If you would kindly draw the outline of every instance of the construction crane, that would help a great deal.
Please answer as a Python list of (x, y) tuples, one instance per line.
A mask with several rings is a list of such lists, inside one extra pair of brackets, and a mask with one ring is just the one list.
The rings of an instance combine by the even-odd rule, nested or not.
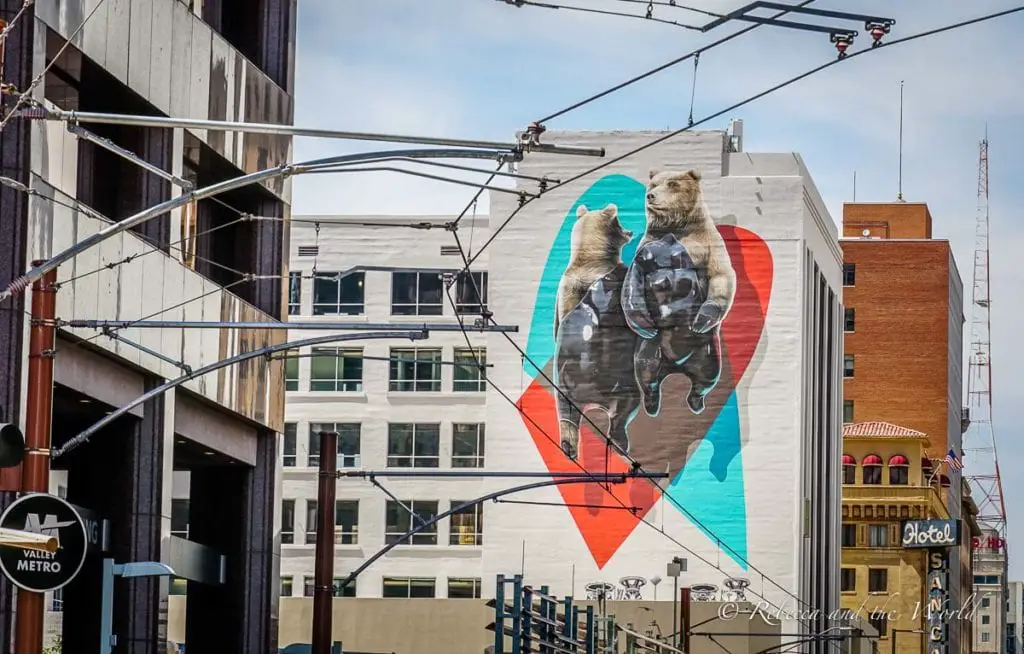
[(978, 507), (977, 519), (982, 529), (990, 529), (996, 532), (1006, 552), (1006, 516), (992, 416), (991, 324), (990, 319), (991, 298), (990, 294), (989, 185), (989, 165), (987, 130), (986, 137), (980, 142), (979, 159), (972, 307), (969, 341), (970, 349), (967, 386), (967, 401), (970, 424), (964, 438), (964, 465), (972, 495)]

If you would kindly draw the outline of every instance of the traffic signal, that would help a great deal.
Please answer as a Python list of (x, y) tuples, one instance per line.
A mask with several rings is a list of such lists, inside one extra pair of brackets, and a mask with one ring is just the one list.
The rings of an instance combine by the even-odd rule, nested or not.
[(18, 466), (22, 461), (24, 457), (26, 445), (24, 436), (20, 430), (16, 425), (8, 423), (0, 423), (0, 468), (9, 468)]

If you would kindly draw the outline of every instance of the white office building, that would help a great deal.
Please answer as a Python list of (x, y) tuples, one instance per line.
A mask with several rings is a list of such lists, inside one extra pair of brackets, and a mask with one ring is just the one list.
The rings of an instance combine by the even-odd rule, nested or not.
[[(629, 454), (645, 471), (671, 474), (657, 486), (640, 479), (606, 489), (593, 482), (530, 490), (441, 521), (381, 558), (359, 576), (354, 593), (360, 597), (403, 596), (467, 597), (493, 594), (496, 575), (524, 573), (529, 582), (581, 597), (604, 589), (624, 598), (649, 598), (673, 556), (688, 559), (679, 584), (701, 587), (705, 596), (768, 598), (778, 606), (814, 606), (827, 612), (838, 605), (841, 348), (841, 257), (834, 225), (799, 155), (744, 153), (741, 131), (687, 133), (554, 190), (523, 208), (472, 266), (473, 275), (455, 279), (451, 299), (471, 325), (485, 303), (497, 324), (519, 328), (510, 334), (434, 332), (424, 341), (366, 339), (301, 353), (289, 363), (283, 484), (282, 593), (311, 594), (318, 439), (310, 435), (326, 425), (340, 432), (339, 465), (345, 469), (625, 473), (631, 465), (582, 423), (575, 461), (563, 454), (558, 429), (579, 409), (603, 425), (590, 406), (616, 405), (629, 441)], [(692, 202), (691, 213), (703, 202), (714, 225), (705, 232), (730, 299), (721, 322), (708, 328), (703, 352), (718, 352), (699, 365), (665, 364), (646, 391), (635, 382), (654, 365), (635, 327), (600, 333), (630, 340), (608, 354), (587, 388), (567, 386), (567, 368), (586, 358), (571, 348), (590, 347), (569, 315), (554, 334), (556, 289), (574, 257), (572, 232), (612, 251), (607, 268), (630, 265), (646, 227), (645, 200), (651, 167), (670, 172), (656, 179), (660, 202)], [(451, 232), (399, 227), (424, 221), (441, 225), (452, 217), (298, 216), (291, 232), (291, 320), (407, 325), (458, 322), (445, 290), (445, 272), (463, 268)], [(534, 480), (491, 478), (392, 478), (377, 478), (393, 498), (366, 479), (346, 478), (337, 484), (335, 576), (341, 577), (410, 528), (411, 520), (396, 498), (421, 515), (434, 515), (473, 497)], [(546, 133), (547, 142), (606, 148), (609, 159), (663, 135), (658, 132)], [(475, 251), (520, 201), (516, 195), (491, 194), (492, 218), (466, 218), (459, 226), (460, 241)], [(603, 160), (535, 154), (518, 165), (520, 175), (566, 180)], [(623, 316), (619, 302), (599, 311), (595, 285), (572, 311), (589, 306), (603, 316)], [(486, 364), (487, 383), (480, 379), (472, 347)], [(695, 248), (697, 278), (710, 271)], [(518, 189), (530, 192), (537, 187), (521, 178)], [(290, 331), (291, 340), (320, 332)], [(358, 265), (374, 269), (338, 276)]]

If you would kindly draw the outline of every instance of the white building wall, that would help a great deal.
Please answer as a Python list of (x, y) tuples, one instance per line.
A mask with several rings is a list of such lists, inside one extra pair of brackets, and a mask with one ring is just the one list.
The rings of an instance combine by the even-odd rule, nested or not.
[[(805, 501), (838, 481), (840, 322), (840, 259), (835, 228), (802, 162), (797, 155), (755, 155), (727, 152), (723, 132), (703, 132), (679, 136), (549, 193), (522, 209), (487, 251), (478, 268), (490, 270), (488, 304), (498, 324), (519, 326), (512, 339), (530, 353), (531, 323), (548, 255), (567, 216), (575, 216), (575, 201), (604, 175), (624, 175), (621, 199), (598, 193), (594, 211), (615, 200), (622, 219), (642, 220), (643, 188), (649, 167), (701, 171), (704, 199), (718, 224), (764, 240), (764, 250), (745, 250), (733, 267), (739, 267), (747, 314), (756, 301), (766, 306), (761, 337), (738, 333), (751, 343), (751, 361), (736, 385), (735, 417), (741, 447), (725, 470), (736, 495), (717, 501), (718, 486), (691, 481), (688, 490), (704, 495), (694, 506), (711, 535), (706, 534), (667, 500), (657, 500), (617, 547), (609, 544), (617, 528), (612, 509), (604, 509), (589, 530), (590, 546), (578, 527), (589, 519), (562, 506), (485, 503), (483, 547), (447, 546), (447, 520), (439, 530), (439, 547), (401, 546), (365, 571), (358, 582), (358, 596), (380, 597), (384, 575), (437, 577), (438, 596), (444, 596), (444, 577), (480, 577), (485, 597), (494, 593), (494, 575), (524, 573), (529, 582), (584, 596), (587, 583), (637, 576), (646, 581), (642, 596), (652, 598), (650, 578), (664, 575), (672, 556), (685, 556), (689, 565), (679, 584), (721, 583), (729, 576), (749, 579), (748, 597), (763, 596), (789, 613), (812, 596), (838, 601), (831, 567), (812, 575), (814, 590), (800, 587), (810, 561), (802, 544)], [(304, 528), (304, 502), (315, 497), (315, 471), (302, 469), (309, 422), (362, 421), (362, 468), (379, 471), (386, 463), (387, 420), (442, 422), (441, 468), (449, 467), (450, 423), (486, 420), (486, 470), (542, 472), (548, 469), (518, 409), (490, 388), (484, 398), (450, 393), (451, 368), (446, 367), (443, 393), (388, 393), (386, 363), (366, 361), (363, 393), (289, 393), (285, 420), (297, 423), (298, 467), (285, 470), (284, 499), (296, 499), (296, 541)], [(352, 217), (346, 222), (302, 216), (293, 222), (291, 271), (312, 271), (313, 259), (297, 257), (298, 248), (315, 244), (315, 228), (297, 221), (320, 220), (318, 270), (331, 271), (359, 264), (429, 268), (459, 268), (459, 258), (439, 253), (455, 241), (447, 232), (365, 227), (356, 223), (394, 221), (398, 218)], [(805, 383), (806, 369), (816, 370), (804, 339), (806, 253), (833, 294), (833, 324), (822, 325), (839, 343), (831, 354), (835, 379), (821, 406), (831, 417), (817, 453), (805, 456), (806, 409), (817, 386)], [(337, 548), (336, 575), (341, 576), (383, 544), (385, 495), (363, 480), (341, 480), (337, 499), (360, 499), (359, 546)], [(494, 478), (389, 480), (379, 480), (402, 499), (437, 499), (443, 511), (452, 499), (465, 499), (528, 481)], [(475, 335), (472, 342), (486, 345), (490, 381), (517, 401), (531, 383), (520, 354), (501, 334)], [(654, 132), (546, 133), (545, 141), (607, 148), (607, 160), (662, 135)], [(523, 174), (567, 179), (603, 161), (599, 159), (530, 154), (517, 168)], [(390, 286), (387, 273), (366, 273), (366, 317), (332, 318), (379, 323), (404, 320), (389, 315)], [(829, 550), (821, 561), (838, 561), (838, 492), (836, 488), (809, 527)], [(301, 576), (313, 574), (313, 545), (283, 546), (282, 576), (294, 576), (294, 595), (302, 594)], [(517, 197), (492, 193), (492, 227), (516, 207)], [(698, 454), (698, 446), (685, 473), (710, 478), (723, 471)], [(516, 496), (519, 501), (564, 504), (559, 489), (545, 488)], [(443, 347), (446, 361), (463, 336), (434, 333), (428, 342)], [(644, 460), (645, 470), (679, 472), (679, 461)], [(311, 284), (303, 281), (301, 319), (309, 321)], [(523, 411), (550, 426), (554, 415), (523, 403)], [(366, 341), (365, 354), (386, 355), (388, 342)], [(300, 359), (300, 389), (307, 386), (309, 359)], [(724, 546), (711, 524), (724, 525), (731, 540)], [(595, 465), (584, 451), (585, 468), (604, 473), (603, 459)], [(819, 471), (810, 487), (803, 479), (807, 464)], [(755, 278), (769, 281), (770, 297), (754, 282)], [(689, 510), (691, 497), (683, 493), (676, 500)], [(458, 234), (467, 244), (469, 226), (464, 222)], [(478, 227), (474, 243), (484, 242), (486, 230)], [(680, 435), (694, 424), (685, 419), (679, 423)], [(552, 322), (541, 320), (540, 334)]]

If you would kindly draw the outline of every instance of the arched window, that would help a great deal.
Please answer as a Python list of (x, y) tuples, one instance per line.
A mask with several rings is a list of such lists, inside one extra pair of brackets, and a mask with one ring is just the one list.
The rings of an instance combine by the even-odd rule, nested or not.
[(856, 483), (856, 461), (854, 457), (848, 454), (843, 454), (842, 458), (843, 472), (842, 483), (851, 485)]
[(882, 471), (883, 461), (878, 455), (870, 454), (863, 458), (862, 465), (863, 483), (866, 485), (880, 485), (882, 482)]
[(894, 455), (888, 460), (889, 472), (889, 485), (909, 485), (909, 461), (904, 455)]

